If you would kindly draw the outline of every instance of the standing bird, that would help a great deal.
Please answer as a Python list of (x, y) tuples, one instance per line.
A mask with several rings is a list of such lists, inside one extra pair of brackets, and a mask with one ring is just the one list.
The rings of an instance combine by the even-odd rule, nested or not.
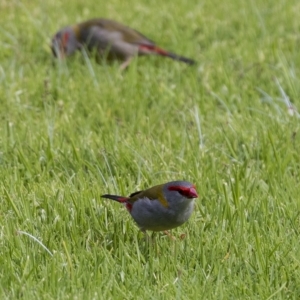
[(52, 39), (52, 43), (51, 47), (53, 53), (56, 57), (63, 58), (72, 54), (84, 46), (90, 51), (95, 49), (97, 54), (108, 59), (118, 59), (122, 61), (121, 69), (125, 69), (129, 65), (132, 58), (138, 55), (148, 55), (153, 54), (171, 58), (191, 65), (195, 63), (195, 61), (191, 59), (172, 53), (155, 45), (155, 43), (137, 31), (124, 25), (112, 20), (99, 18), (101, 19), (94, 19), (71, 26), (66, 27), (57, 32)]
[(194, 198), (198, 197), (195, 187), (192, 183), (185, 181), (173, 181), (167, 183), (155, 186), (145, 190), (136, 192), (127, 197), (106, 194), (101, 196), (103, 198), (107, 198), (118, 202), (124, 204), (127, 209), (141, 230), (145, 232), (146, 230), (157, 231), (165, 231), (180, 226), (188, 220), (194, 208)]

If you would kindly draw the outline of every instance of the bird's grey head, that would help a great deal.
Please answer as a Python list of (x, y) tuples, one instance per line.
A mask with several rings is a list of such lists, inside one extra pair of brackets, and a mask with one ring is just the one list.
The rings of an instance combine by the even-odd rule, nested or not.
[(168, 183), (164, 186), (163, 191), (164, 195), (168, 198), (168, 201), (170, 205), (174, 203), (174, 204), (178, 205), (180, 203), (185, 203), (187, 204), (194, 200), (193, 199), (198, 197), (198, 195), (195, 187), (192, 183), (185, 181), (173, 181)]
[(77, 39), (74, 31), (72, 27), (66, 27), (56, 33), (52, 39), (51, 47), (53, 55), (58, 58), (63, 58), (72, 54), (77, 50), (80, 48), (80, 44)]

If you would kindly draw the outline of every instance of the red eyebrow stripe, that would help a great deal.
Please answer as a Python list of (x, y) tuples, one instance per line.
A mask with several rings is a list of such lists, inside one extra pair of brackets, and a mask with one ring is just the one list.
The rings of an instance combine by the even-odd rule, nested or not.
[(197, 198), (198, 196), (196, 189), (194, 185), (193, 185), (189, 187), (177, 186), (170, 186), (169, 185), (168, 190), (173, 191), (177, 191), (181, 194), (182, 194), (188, 198)]
[(69, 32), (65, 32), (63, 35), (63, 37), (62, 42), (64, 47), (65, 47), (69, 39), (70, 35), (70, 33)]
[[(187, 187), (177, 186), (170, 186), (169, 185), (168, 190), (173, 191), (188, 191), (191, 189)], [(195, 188), (194, 186), (191, 187)]]

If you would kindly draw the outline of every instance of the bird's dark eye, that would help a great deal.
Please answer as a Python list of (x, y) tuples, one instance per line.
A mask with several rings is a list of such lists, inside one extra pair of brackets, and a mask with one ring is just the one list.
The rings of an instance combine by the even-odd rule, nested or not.
[(178, 192), (182, 195), (186, 197), (189, 197), (190, 191), (189, 193), (189, 189), (179, 189)]

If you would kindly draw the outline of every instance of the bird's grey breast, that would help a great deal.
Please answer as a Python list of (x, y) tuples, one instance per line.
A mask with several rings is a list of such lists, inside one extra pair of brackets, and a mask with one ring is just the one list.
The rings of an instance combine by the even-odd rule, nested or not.
[(96, 47), (100, 50), (105, 50), (109, 49), (110, 53), (123, 58), (129, 57), (138, 54), (138, 45), (127, 42), (122, 32), (115, 30), (110, 30), (97, 26), (93, 26), (85, 35), (87, 40), (86, 43), (90, 49)]
[(189, 205), (180, 206), (175, 208), (173, 207), (166, 207), (161, 204), (158, 200), (150, 200), (147, 198), (142, 198), (135, 202), (131, 211), (131, 215), (140, 227), (146, 230), (152, 230), (156, 231), (172, 229), (182, 224), (188, 220), (193, 210), (193, 200), (191, 203), (189, 200)]

